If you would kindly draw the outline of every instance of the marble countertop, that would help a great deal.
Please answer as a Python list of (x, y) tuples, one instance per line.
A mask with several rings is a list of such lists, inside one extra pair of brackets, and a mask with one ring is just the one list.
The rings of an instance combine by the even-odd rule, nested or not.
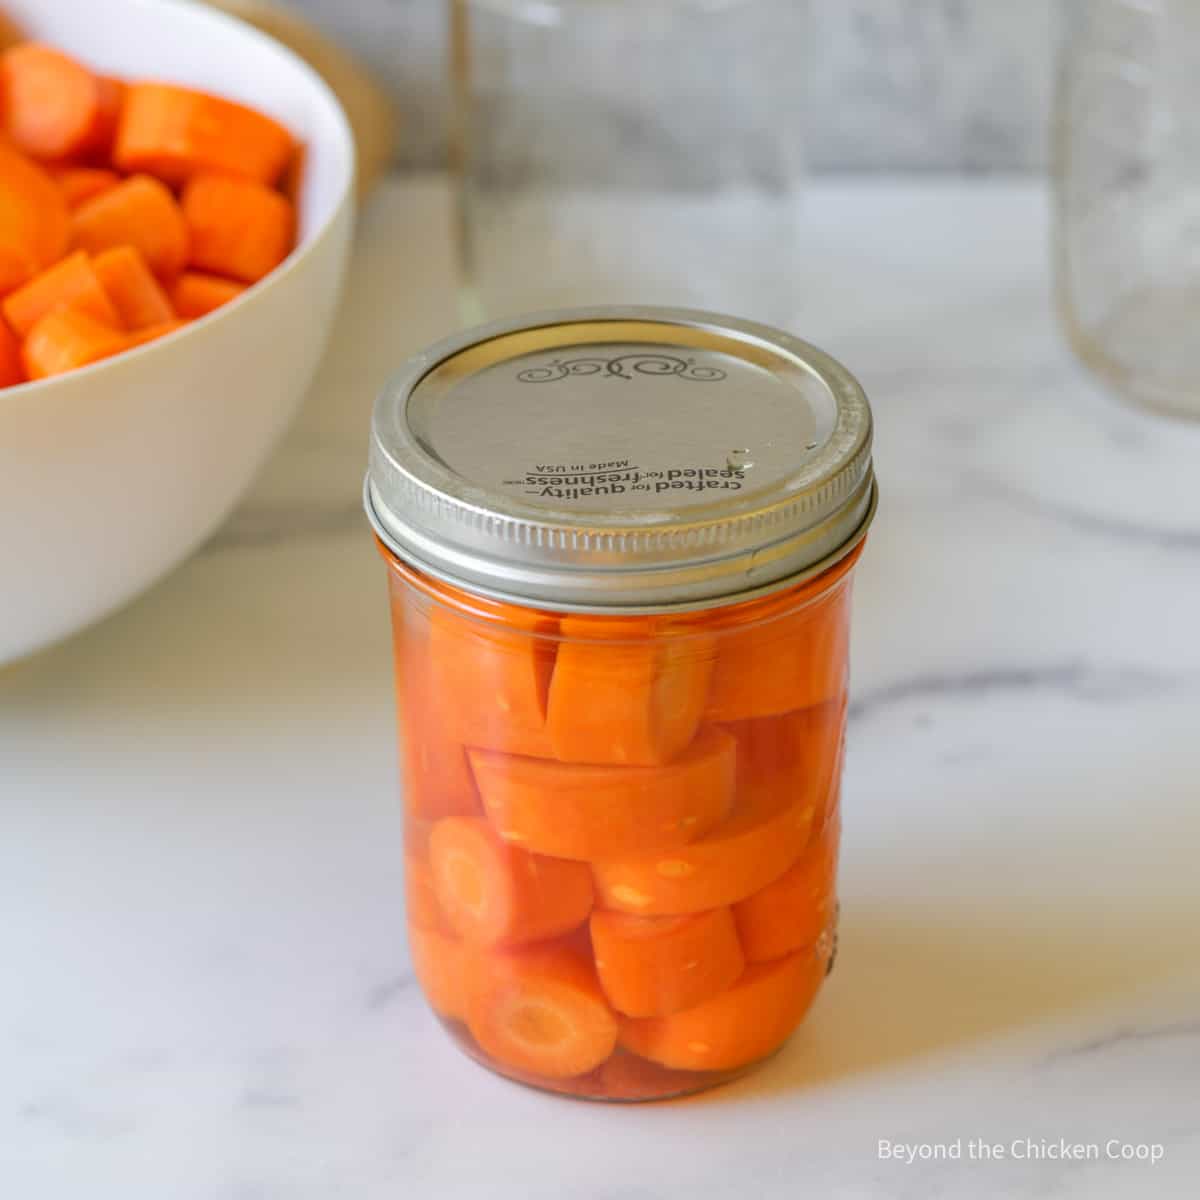
[[(454, 324), (444, 184), (430, 178), (385, 186), (364, 217), (341, 325), (304, 413), (240, 510), (197, 556), (124, 612), (69, 642), (0, 673), (0, 1194), (28, 1200), (393, 1200), (397, 1197), (580, 1200), (1009, 1197), (1193, 1197), (1200, 1170), (1200, 491), (1200, 430), (1123, 409), (1084, 378), (1059, 342), (1047, 297), (1045, 196), (1037, 183), (815, 184), (805, 216), (814, 242), (801, 331), (855, 368), (875, 402), (883, 506), (857, 588), (854, 702), (845, 801), (842, 956), (811, 1018), (785, 1052), (754, 1077), (691, 1101), (648, 1107), (595, 1106), (548, 1098), (493, 1078), (456, 1053), (423, 1009), (406, 961), (389, 651), (382, 575), (358, 507), (370, 402), (391, 367)], [(1061, 1143), (1097, 1146), (1098, 1159), (1064, 1156)], [(915, 1162), (881, 1152), (881, 1143), (909, 1146)], [(1108, 1157), (1139, 1146), (1156, 1161)]]

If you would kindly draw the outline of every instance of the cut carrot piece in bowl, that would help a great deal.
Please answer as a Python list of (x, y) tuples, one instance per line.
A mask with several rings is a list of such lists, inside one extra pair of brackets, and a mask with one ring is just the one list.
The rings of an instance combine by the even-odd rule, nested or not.
[(182, 319), (174, 319), (144, 327), (126, 334), (123, 345), (123, 349), (132, 349), (146, 344), (184, 328), (189, 322)]
[(800, 857), (835, 792), (841, 759), (841, 707), (829, 705), (795, 716), (809, 728), (793, 735), (812, 748), (804, 769), (786, 774), (739, 765), (736, 800), (728, 819), (688, 845), (655, 854), (641, 853), (595, 862), (592, 866), (602, 907), (643, 915), (667, 915), (697, 912), (739, 902), (779, 877)]
[(133, 246), (119, 246), (96, 255), (91, 264), (95, 273), (126, 329), (136, 330), (174, 320), (176, 315), (163, 289), (149, 268), (140, 251)]
[(462, 942), (453, 936), (441, 931), (410, 924), (408, 928), (408, 943), (414, 974), (430, 1007), (441, 1016), (450, 1020), (462, 1020), (466, 1017), (471, 976), (470, 969), (471, 950)]
[(608, 764), (653, 765), (668, 762), (689, 744), (698, 729), (705, 706), (714, 653), (713, 639), (700, 635), (674, 637), (662, 635), (652, 618), (599, 619), (594, 617), (563, 617), (561, 624), (561, 639), (549, 692), (547, 727), (556, 758), (570, 762)]
[(98, 108), (92, 134), (83, 150), (86, 157), (96, 161), (108, 161), (111, 154), (128, 86), (122, 80), (106, 76), (97, 76)]
[(63, 160), (87, 151), (96, 143), (104, 117), (100, 83), (91, 71), (61, 51), (38, 43), (28, 42), (7, 49), (0, 56), (0, 110), (5, 134), (17, 148), (34, 157), (47, 160)]
[(18, 335), (24, 337), (47, 313), (70, 307), (116, 329), (123, 328), (121, 317), (111, 301), (86, 253), (78, 250), (42, 272), (8, 295), (0, 306), (8, 323)]
[(573, 946), (558, 945), (502, 954), (480, 955), (473, 963), (466, 1024), (482, 1052), (498, 1066), (537, 1076), (560, 1079), (584, 1075), (601, 1065), (612, 1054), (617, 1042), (617, 1019), (608, 1006), (589, 958)]
[(748, 962), (768, 961), (814, 945), (829, 927), (835, 912), (835, 883), (840, 823), (836, 815), (792, 868), (774, 882), (735, 905), (733, 911), (739, 939)]
[(246, 289), (245, 285), (231, 280), (199, 272), (184, 272), (174, 283), (170, 292), (170, 299), (175, 311), (181, 316), (198, 319), (241, 295)]
[(771, 962), (751, 965), (731, 988), (695, 1007), (664, 1017), (642, 1019), (624, 1018), (620, 1024), (620, 1044), (628, 1050), (667, 1067), (685, 1070), (727, 1070), (747, 1065), (775, 1051), (795, 1029), (811, 1005), (824, 976), (825, 965), (809, 950)]
[(691, 916), (667, 917), (638, 917), (616, 912), (594, 911), (589, 924), (598, 975), (611, 1005), (620, 1012), (633, 1017), (661, 1016), (694, 1006), (730, 986), (741, 974), (745, 963), (730, 909), (724, 907)]
[(95, 362), (118, 353), (127, 348), (127, 335), (83, 312), (68, 308), (49, 312), (35, 324), (26, 337), (22, 351), (23, 361), (29, 378), (38, 379), (60, 374)]
[(293, 140), (288, 130), (266, 115), (235, 102), (186, 87), (156, 82), (138, 82), (128, 86), (113, 149), (113, 161), (122, 171), (145, 171), (174, 184), (181, 183), (200, 171), (226, 172), (270, 185), (277, 181), (293, 154)]
[(449, 924), (463, 937), (484, 945), (517, 945), (553, 937), (582, 925), (592, 909), (593, 891), (590, 873), (585, 865), (532, 854), (502, 842), (485, 819), (450, 816), (436, 823), (429, 837), (429, 851), (436, 895)]
[(130, 245), (138, 249), (156, 276), (167, 281), (177, 276), (186, 264), (188, 252), (188, 233), (182, 214), (171, 192), (162, 182), (147, 175), (136, 175), (79, 206), (71, 215), (72, 237), (76, 245), (95, 255), (117, 246)]
[(0, 387), (7, 387), (25, 381), (25, 369), (21, 357), (20, 343), (6, 322), (0, 321)]
[(65, 198), (49, 174), (24, 156), (0, 142), (0, 293), (5, 293), (22, 284), (38, 271), (49, 266), (66, 252), (70, 235), (70, 216)]
[(294, 215), (290, 202), (278, 192), (258, 182), (211, 173), (201, 173), (192, 178), (184, 187), (181, 206), (189, 237), (189, 264), (201, 270), (232, 277), (248, 283), (256, 282), (285, 259), (292, 248), (294, 236)]
[(69, 208), (74, 209), (86, 201), (111, 189), (120, 183), (121, 178), (119, 174), (107, 168), (80, 166), (50, 167), (51, 176), (61, 191)]
[(564, 763), (471, 749), (469, 755), (488, 817), (505, 840), (538, 852), (568, 859), (593, 861), (655, 849), (670, 850), (698, 838), (724, 818), (732, 804), (735, 772), (735, 742), (730, 735), (712, 727), (702, 730), (685, 752), (671, 763), (656, 767), (622, 767)]
[(435, 706), (460, 743), (517, 754), (551, 757), (552, 752), (545, 726), (548, 691), (557, 647), (553, 639), (558, 623), (535, 612), (514, 607), (495, 622), (478, 620), (435, 606), (430, 613), (429, 645)]

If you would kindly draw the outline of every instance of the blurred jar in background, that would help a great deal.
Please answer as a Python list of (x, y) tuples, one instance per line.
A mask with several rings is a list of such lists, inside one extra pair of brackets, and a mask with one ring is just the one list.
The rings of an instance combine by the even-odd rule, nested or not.
[(1055, 255), (1060, 315), (1073, 346), (1086, 364), (1122, 395), (1152, 407), (1200, 418), (1200, 4), (1193, 0), (1088, 0), (1074, 5), (1060, 69), (1054, 145), (1056, 202)]
[(464, 315), (470, 321), (569, 305), (624, 303), (717, 307), (764, 321), (788, 322), (801, 286), (797, 251), (798, 195), (803, 173), (802, 125), (806, 79), (806, 0), (452, 0), (452, 72), (456, 95), (453, 159), (458, 183), (458, 228)]

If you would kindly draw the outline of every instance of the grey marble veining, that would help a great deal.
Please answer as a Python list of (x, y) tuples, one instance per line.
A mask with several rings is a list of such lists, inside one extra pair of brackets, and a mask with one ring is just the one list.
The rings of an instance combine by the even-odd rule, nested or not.
[[(1059, 36), (1061, 0), (813, 0), (808, 45), (796, 44), (797, 70), (810, 72), (811, 93), (806, 142), (814, 169), (852, 170), (893, 169), (1020, 170), (1040, 167), (1045, 162), (1047, 113), (1055, 45)], [(445, 44), (446, 0), (286, 0), (359, 52), (384, 78), (398, 98), (405, 121), (400, 153), (404, 165), (430, 165), (443, 159), (446, 127)]]

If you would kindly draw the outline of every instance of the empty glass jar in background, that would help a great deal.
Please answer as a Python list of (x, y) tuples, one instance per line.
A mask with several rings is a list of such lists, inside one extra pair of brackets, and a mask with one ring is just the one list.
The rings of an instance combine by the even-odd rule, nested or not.
[(1089, 0), (1074, 5), (1061, 63), (1057, 102), (1054, 155), (1056, 199), (1055, 258), (1060, 315), (1072, 344), (1086, 364), (1118, 392), (1148, 406), (1200, 418), (1200, 130), (1200, 5), (1194, 0)]
[(803, 169), (806, 0), (451, 0), (454, 23), (452, 62), (457, 100), (453, 157), (457, 178), (464, 315), (473, 320), (580, 304), (641, 303), (719, 307), (783, 325), (793, 320), (798, 285), (797, 204)]

